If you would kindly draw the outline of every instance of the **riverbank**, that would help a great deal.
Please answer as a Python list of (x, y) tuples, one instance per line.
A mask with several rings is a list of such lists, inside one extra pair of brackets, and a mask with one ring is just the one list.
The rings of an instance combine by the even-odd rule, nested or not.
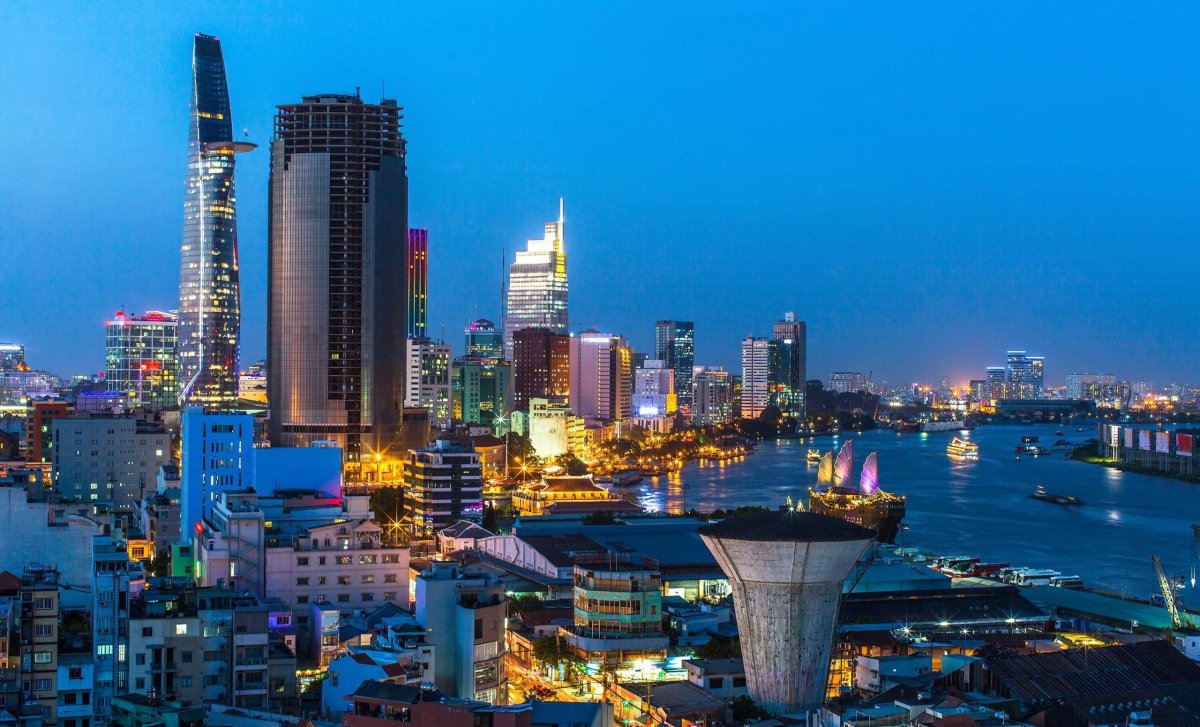
[(1097, 445), (1093, 444), (1078, 448), (1071, 454), (1070, 459), (1081, 462), (1106, 467), (1113, 470), (1174, 480), (1191, 484), (1200, 484), (1200, 474), (1190, 476), (1124, 462), (1107, 458), (1099, 454)]

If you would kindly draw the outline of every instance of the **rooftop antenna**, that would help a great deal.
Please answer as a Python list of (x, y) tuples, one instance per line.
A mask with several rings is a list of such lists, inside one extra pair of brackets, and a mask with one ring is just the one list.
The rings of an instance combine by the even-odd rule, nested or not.
[(502, 336), (505, 332), (506, 320), (506, 286), (507, 280), (504, 270), (507, 259), (507, 250), (506, 246), (502, 246), (501, 267), (500, 307), (500, 313), (499, 326)]

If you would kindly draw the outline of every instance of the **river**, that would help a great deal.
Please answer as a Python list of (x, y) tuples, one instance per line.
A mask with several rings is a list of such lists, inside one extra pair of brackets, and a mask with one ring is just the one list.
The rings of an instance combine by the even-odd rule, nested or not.
[[(1095, 423), (1088, 423), (1078, 433), (1075, 426), (1063, 427), (1064, 435), (1056, 436), (1056, 425), (989, 425), (972, 430), (967, 436), (981, 447), (979, 460), (959, 460), (946, 455), (945, 446), (956, 432), (900, 435), (886, 430), (808, 440), (763, 441), (750, 456), (722, 464), (690, 463), (676, 476), (648, 478), (635, 488), (640, 505), (648, 509), (676, 513), (695, 508), (703, 512), (745, 505), (780, 506), (790, 497), (805, 502), (808, 487), (816, 481), (816, 467), (805, 462), (809, 447), (826, 450), (854, 438), (856, 476), (867, 453), (878, 451), (881, 488), (907, 497), (906, 529), (902, 534), (903, 545), (946, 554), (979, 555), (985, 562), (1008, 562), (1015, 566), (1047, 568), (1082, 577), (1087, 585), (1143, 596), (1158, 590), (1150, 556), (1161, 555), (1167, 573), (1190, 575), (1193, 557), (1191, 523), (1200, 522), (1200, 487), (1169, 478), (1124, 472), (1068, 459), (1062, 454), (1016, 459), (1013, 451), (1023, 435), (1036, 435), (1047, 449), (1059, 438), (1078, 442), (1095, 435)], [(1043, 484), (1049, 492), (1079, 497), (1084, 504), (1073, 508), (1031, 499), (1035, 486)]]

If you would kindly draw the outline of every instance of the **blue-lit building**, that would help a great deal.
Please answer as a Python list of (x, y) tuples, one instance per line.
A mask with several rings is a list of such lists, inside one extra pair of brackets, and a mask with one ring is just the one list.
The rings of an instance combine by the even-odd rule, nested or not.
[(1007, 353), (1005, 370), (1006, 398), (1021, 399), (1041, 399), (1044, 386), (1044, 356), (1029, 356), (1025, 350), (1009, 350)]
[(190, 541), (198, 524), (215, 501), (218, 493), (240, 490), (250, 486), (252, 471), (254, 417), (245, 413), (206, 413), (202, 407), (188, 407), (183, 410), (181, 418), (181, 537)]
[(483, 358), (492, 359), (502, 359), (504, 352), (504, 342), (502, 333), (497, 329), (492, 321), (485, 319), (478, 319), (470, 324), (465, 330), (465, 343), (466, 357), (477, 359)]

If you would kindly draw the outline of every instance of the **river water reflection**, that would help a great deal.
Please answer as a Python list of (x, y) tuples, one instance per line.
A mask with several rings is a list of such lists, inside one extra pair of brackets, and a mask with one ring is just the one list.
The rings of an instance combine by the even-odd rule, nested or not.
[[(1200, 486), (1167, 478), (1128, 473), (1066, 459), (1063, 454), (1015, 459), (1014, 448), (1024, 435), (1040, 436), (1040, 445), (1049, 448), (1058, 438), (1080, 441), (1094, 436), (1095, 424), (1086, 424), (1080, 433), (1071, 425), (1060, 438), (1054, 425), (993, 425), (974, 429), (967, 436), (981, 446), (979, 460), (959, 460), (946, 455), (945, 446), (956, 432), (899, 435), (885, 430), (807, 441), (785, 440), (761, 443), (753, 455), (726, 464), (689, 464), (679, 475), (647, 479), (634, 489), (641, 506), (676, 513), (692, 508), (703, 511), (747, 505), (779, 506), (789, 497), (806, 501), (808, 487), (816, 481), (816, 467), (806, 464), (807, 449), (838, 447), (848, 438), (855, 439), (855, 477), (868, 452), (878, 451), (882, 489), (908, 497), (904, 544), (942, 553), (977, 555), (990, 562), (1005, 561), (1013, 565), (1052, 569), (1083, 577), (1087, 584), (1145, 596), (1156, 589), (1150, 555), (1160, 555), (1169, 574), (1187, 574), (1192, 567), (1192, 523), (1200, 521)], [(1039, 484), (1050, 492), (1080, 497), (1085, 504), (1072, 508), (1034, 500), (1029, 496)]]

